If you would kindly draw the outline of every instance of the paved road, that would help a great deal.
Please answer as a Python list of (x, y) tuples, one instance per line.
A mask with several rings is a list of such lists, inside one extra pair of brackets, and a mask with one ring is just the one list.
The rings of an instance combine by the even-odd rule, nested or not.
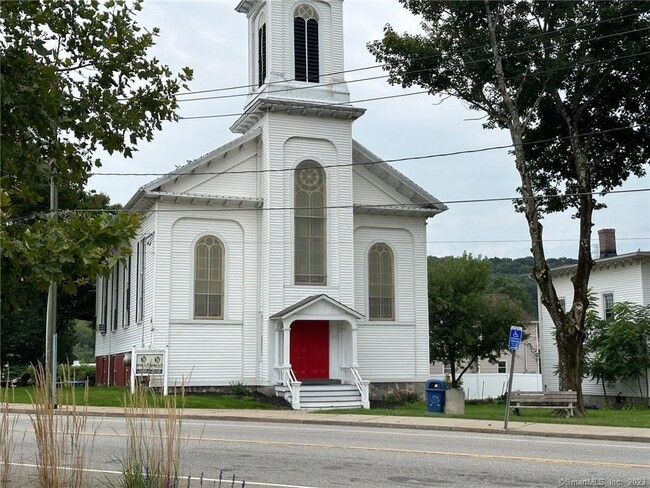
[[(182, 450), (182, 473), (198, 477), (202, 472), (206, 480), (216, 479), (222, 469), (226, 477), (246, 480), (246, 486), (263, 487), (388, 487), (543, 487), (576, 486), (650, 486), (650, 444), (451, 432), (339, 426), (184, 420), (185, 439)], [(94, 419), (90, 418), (87, 426), (88, 440), (93, 443), (91, 465), (99, 487), (119, 469), (126, 442), (124, 418)], [(13, 452), (14, 480), (25, 479), (33, 470), (36, 447), (29, 418), (21, 414), (15, 425), (17, 444)], [(214, 486), (206, 481), (203, 486)], [(200, 486), (196, 480), (191, 486)]]

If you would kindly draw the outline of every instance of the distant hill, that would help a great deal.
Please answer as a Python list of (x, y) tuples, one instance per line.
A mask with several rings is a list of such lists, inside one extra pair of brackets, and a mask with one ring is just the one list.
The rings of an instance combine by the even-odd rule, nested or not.
[[(530, 275), (533, 267), (533, 257), (515, 258), (485, 258), (492, 263), (493, 272), (496, 274), (515, 275)], [(550, 268), (554, 268), (576, 264), (577, 264), (577, 259), (563, 257), (561, 258), (552, 258), (546, 259)]]
[[(522, 286), (526, 287), (530, 301), (529, 306), (525, 308), (532, 314), (535, 321), (538, 316), (538, 309), (537, 290), (536, 283), (532, 277), (532, 271), (534, 264), (532, 256), (523, 258), (486, 258), (491, 262), (494, 276), (510, 276)], [(561, 258), (548, 258), (547, 262), (550, 268), (554, 268), (577, 264), (577, 259), (563, 257)]]
[[(507, 294), (520, 303), (528, 313), (531, 320), (536, 320), (538, 316), (537, 303), (537, 291), (536, 284), (532, 277), (533, 261), (533, 257), (514, 258), (493, 258), (483, 258), (490, 262), (492, 266), (494, 287)], [(561, 258), (551, 258), (547, 259), (549, 267), (553, 268), (577, 264), (577, 259), (563, 257)], [(434, 261), (442, 258), (430, 256), (427, 258)], [(522, 298), (522, 293), (525, 289), (526, 298)]]

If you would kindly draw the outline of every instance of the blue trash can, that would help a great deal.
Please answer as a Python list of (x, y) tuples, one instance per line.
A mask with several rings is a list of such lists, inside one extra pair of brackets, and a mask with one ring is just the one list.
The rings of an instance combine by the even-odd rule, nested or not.
[(444, 412), (446, 389), (446, 383), (444, 379), (436, 378), (430, 378), (426, 383), (425, 390), (426, 404), (428, 413), (442, 413)]

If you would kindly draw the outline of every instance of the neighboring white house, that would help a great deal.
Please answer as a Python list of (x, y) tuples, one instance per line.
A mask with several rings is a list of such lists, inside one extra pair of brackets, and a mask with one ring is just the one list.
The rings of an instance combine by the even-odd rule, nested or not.
[(248, 67), (250, 90), (243, 114), (230, 128), (241, 137), (140, 188), (125, 207), (145, 214), (129, 261), (119, 264), (108, 279), (98, 280), (96, 351), (99, 383), (124, 385), (129, 381), (131, 350), (138, 349), (164, 350), (167, 384), (209, 389), (236, 383), (273, 388), (297, 407), (368, 406), (369, 393), (379, 395), (388, 387), (409, 387), (424, 382), (429, 374), (426, 255), (426, 222), (447, 208), (435, 198), (352, 139), (352, 123), (366, 111), (351, 105), (343, 73), (343, 0), (242, 0), (235, 9), (248, 17)]
[[(462, 377), (462, 388), (465, 392), (465, 398), (472, 399), (494, 398), (502, 395), (507, 392), (507, 386), (510, 370), (512, 352), (506, 349), (501, 354), (497, 362), (493, 364), (485, 359), (471, 365)], [(515, 355), (513, 382), (513, 389), (518, 389), (524, 391), (534, 391), (541, 390), (542, 380), (540, 372), (540, 352), (537, 322), (530, 322), (524, 325), (527, 337), (521, 344)], [(433, 362), (430, 367), (431, 376), (448, 378), (451, 373), (450, 366), (441, 362)], [(461, 372), (465, 365), (460, 370), (457, 367), (457, 375)]]
[[(601, 317), (606, 317), (616, 302), (629, 302), (641, 305), (650, 305), (650, 252), (637, 252), (617, 255), (614, 229), (603, 229), (599, 231), (600, 258), (595, 260), (595, 265), (590, 275), (589, 286), (590, 291), (597, 300), (596, 310)], [(541, 358), (544, 389), (555, 391), (559, 389), (559, 379), (556, 373), (558, 361), (558, 353), (555, 341), (553, 323), (545, 307), (539, 301)], [(573, 289), (571, 280), (576, 266), (566, 266), (551, 270), (555, 288), (558, 296), (565, 307), (570, 308), (573, 298)], [(638, 382), (607, 384), (607, 395), (615, 396), (620, 393), (623, 397), (648, 397), (648, 378), (646, 373), (646, 377), (641, 379), (641, 395)], [(583, 382), (583, 393), (585, 397), (585, 403), (596, 403), (602, 401), (604, 386), (586, 378)]]

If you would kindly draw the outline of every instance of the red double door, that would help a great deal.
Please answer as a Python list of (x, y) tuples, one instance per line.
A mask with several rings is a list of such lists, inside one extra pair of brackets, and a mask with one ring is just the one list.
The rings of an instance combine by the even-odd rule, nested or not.
[(300, 321), (296, 321), (291, 324), (290, 349), (290, 361), (295, 375), (298, 380), (311, 379), (329, 379), (329, 321)]

